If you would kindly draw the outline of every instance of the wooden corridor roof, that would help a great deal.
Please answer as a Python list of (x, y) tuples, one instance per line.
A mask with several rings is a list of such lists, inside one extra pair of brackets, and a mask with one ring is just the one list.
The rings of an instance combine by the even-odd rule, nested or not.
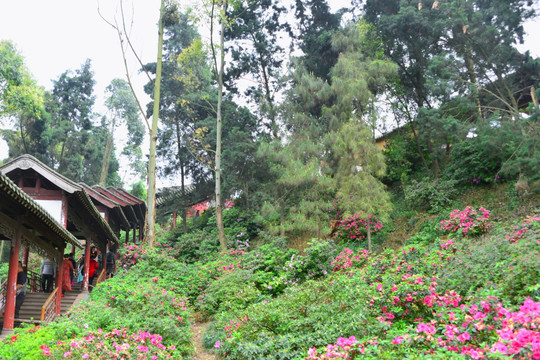
[[(138, 216), (139, 222), (139, 224), (144, 224), (146, 212), (146, 203), (142, 200), (129, 193), (123, 189), (121, 188), (113, 188), (120, 196), (121, 194), (124, 198), (132, 203), (135, 209)], [(108, 187), (108, 189), (111, 189), (111, 187)]]
[(123, 210), (121, 205), (110, 198), (97, 191), (88, 185), (81, 183), (80, 184), (85, 190), (91, 198), (95, 204), (97, 203), (109, 209), (110, 211), (108, 222), (115, 232), (119, 233), (119, 230), (126, 230), (130, 229), (129, 221), (126, 216)]
[(115, 191), (114, 192), (114, 188), (105, 188), (98, 185), (91, 187), (96, 191), (100, 193), (104, 196), (109, 198), (121, 205), (126, 216), (129, 221), (133, 226), (141, 224), (139, 216), (136, 211), (134, 204), (126, 199)]
[[(118, 243), (118, 238), (106, 221), (100, 214), (85, 190), (84, 187), (74, 182), (50, 168), (32, 156), (28, 155), (22, 155), (6, 163), (0, 168), (0, 172), (15, 181), (25, 179), (25, 176), (37, 176), (44, 179), (46, 185), (50, 187), (59, 189), (67, 193), (67, 202), (68, 218), (65, 225), (72, 234), (79, 238), (87, 238), (92, 237), (92, 240), (101, 247), (105, 248), (108, 240), (114, 243)], [(25, 187), (23, 183), (23, 191), (32, 191), (32, 188)]]
[(45, 210), (8, 178), (0, 173), (0, 239), (5, 240), (9, 240), (13, 239), (17, 226), (18, 219), (21, 219), (21, 239), (23, 243), (34, 251), (45, 257), (57, 258), (63, 250), (66, 244), (70, 244), (80, 248), (84, 246), (67, 230), (63, 227)]

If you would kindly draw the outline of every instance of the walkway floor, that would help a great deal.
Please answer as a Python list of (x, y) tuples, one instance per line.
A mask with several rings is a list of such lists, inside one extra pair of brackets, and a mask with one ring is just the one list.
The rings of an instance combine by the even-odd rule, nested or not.
[(196, 349), (196, 353), (192, 360), (216, 360), (216, 355), (208, 353), (205, 349), (203, 345), (203, 334), (205, 330), (209, 323), (207, 322), (201, 322), (193, 321), (191, 328), (193, 335), (193, 341)]

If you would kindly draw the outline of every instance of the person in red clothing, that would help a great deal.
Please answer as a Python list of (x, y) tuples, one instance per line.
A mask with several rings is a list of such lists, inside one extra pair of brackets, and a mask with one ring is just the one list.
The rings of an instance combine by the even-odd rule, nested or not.
[(91, 256), (89, 264), (89, 285), (91, 285), (92, 284), (97, 271), (98, 265), (97, 261), (93, 258)]
[(69, 259), (70, 254), (64, 254), (64, 259), (62, 267), (62, 274), (63, 278), (62, 285), (62, 296), (64, 296), (66, 290), (71, 290), (71, 280), (70, 273), (74, 271), (74, 268), (72, 263)]

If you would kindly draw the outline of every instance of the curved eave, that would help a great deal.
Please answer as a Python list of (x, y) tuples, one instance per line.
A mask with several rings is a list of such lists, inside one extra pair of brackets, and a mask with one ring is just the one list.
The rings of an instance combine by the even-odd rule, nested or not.
[(124, 230), (130, 228), (129, 221), (124, 213), (120, 204), (112, 199), (107, 197), (101, 193), (97, 191), (91, 187), (83, 183), (80, 183), (91, 199), (93, 199), (104, 206), (110, 209), (110, 211), (115, 213), (115, 215), (118, 219), (119, 223), (120, 223)]
[(53, 232), (63, 241), (79, 248), (83, 248), (83, 245), (68, 231), (63, 227), (45, 210), (30, 197), (20, 189), (8, 178), (4, 175), (0, 173), (0, 188), (4, 189), (16, 202), (20, 204), (33, 214), (39, 219)]
[(32, 169), (58, 187), (63, 190), (71, 194), (82, 189), (78, 184), (74, 182), (50, 168), (31, 155), (26, 154), (18, 157), (1, 166), (0, 170), (3, 174), (7, 174), (18, 169), (23, 170), (27, 170)]
[(93, 220), (97, 222), (96, 226), (97, 225), (103, 233), (109, 240), (118, 244), (119, 240), (105, 219), (101, 216), (99, 212), (91, 200), (88, 194), (84, 191), (79, 191), (75, 193), (76, 196), (86, 209), (93, 218)]

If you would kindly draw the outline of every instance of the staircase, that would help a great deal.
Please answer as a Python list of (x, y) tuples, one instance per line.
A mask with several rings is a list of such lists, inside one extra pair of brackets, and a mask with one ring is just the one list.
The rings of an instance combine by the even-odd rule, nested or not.
[[(42, 307), (51, 294), (49, 293), (39, 292), (29, 293), (27, 292), (23, 303), (21, 307), (18, 319), (15, 319), (15, 325), (22, 323), (40, 323), (41, 313)], [(72, 287), (72, 291), (66, 291), (64, 296), (61, 300), (61, 314), (66, 313), (74, 303), (77, 298), (82, 292), (81, 288), (83, 283), (77, 283)], [(0, 329), (3, 322), (3, 314), (0, 312)]]
[[(33, 293), (27, 292), (19, 313), (19, 318), (15, 320), (15, 327), (18, 327), (22, 323), (30, 323), (39, 324), (41, 317), (41, 309), (51, 294), (52, 293), (36, 292)], [(61, 300), (61, 315), (66, 313), (72, 306), (82, 293), (82, 282), (80, 283), (75, 283), (71, 291), (66, 291), (64, 296)], [(0, 309), (0, 340), (14, 332), (11, 330), (2, 330), (3, 318), (3, 309)], [(90, 292), (97, 282), (97, 281), (95, 277), (89, 287)]]

